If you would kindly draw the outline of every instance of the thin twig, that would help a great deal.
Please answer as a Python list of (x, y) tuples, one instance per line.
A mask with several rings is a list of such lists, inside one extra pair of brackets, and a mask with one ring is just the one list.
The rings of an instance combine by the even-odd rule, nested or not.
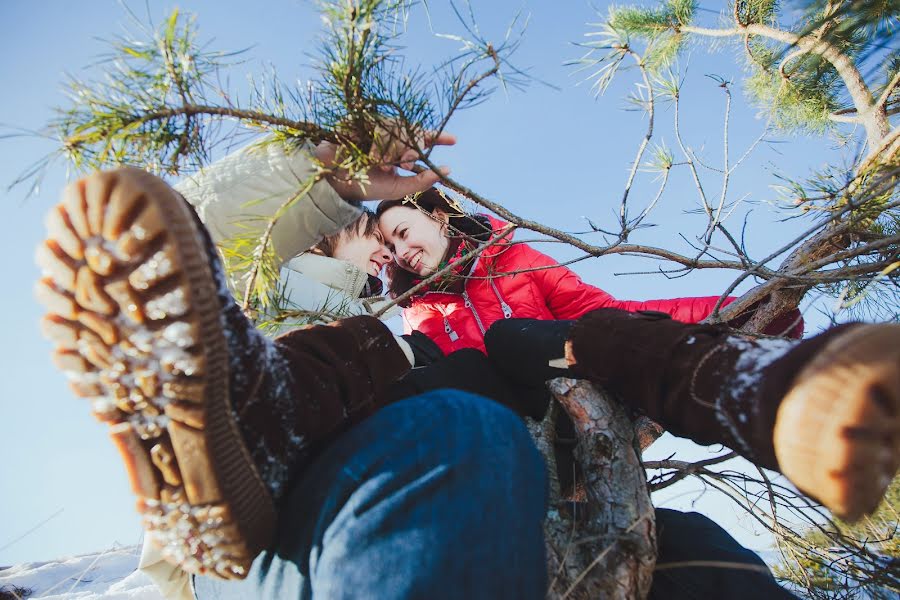
[[(653, 88), (650, 83), (648, 74), (642, 57), (629, 48), (625, 48), (624, 52), (632, 57), (640, 70), (648, 96), (647, 103), (648, 124), (646, 133), (640, 144), (636, 155), (631, 167), (620, 204), (620, 223), (626, 237), (628, 230), (633, 228), (627, 223), (627, 201), (641, 160), (647, 146), (652, 138), (654, 129), (655, 101)], [(643, 216), (648, 211), (644, 211)]]

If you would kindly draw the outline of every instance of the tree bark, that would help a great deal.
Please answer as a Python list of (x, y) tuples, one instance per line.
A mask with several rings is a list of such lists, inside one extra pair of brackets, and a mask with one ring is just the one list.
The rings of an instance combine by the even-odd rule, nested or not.
[[(584, 477), (587, 499), (584, 503), (567, 502), (560, 495), (552, 449), (557, 409), (551, 409), (543, 422), (530, 424), (532, 433), (547, 462), (550, 473), (550, 505), (545, 525), (550, 585), (547, 597), (551, 599), (644, 599), (649, 591), (656, 558), (654, 510), (650, 501), (645, 473), (640, 460), (635, 426), (618, 403), (585, 381), (560, 378), (550, 382), (551, 392), (574, 422), (578, 441), (575, 454)], [(647, 445), (662, 432), (658, 425), (645, 423), (637, 429)]]

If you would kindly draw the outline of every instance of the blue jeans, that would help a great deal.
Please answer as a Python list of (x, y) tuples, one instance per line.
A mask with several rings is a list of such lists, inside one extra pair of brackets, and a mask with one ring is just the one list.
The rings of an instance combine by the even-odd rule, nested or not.
[(776, 582), (765, 563), (752, 551), (743, 547), (721, 527), (705, 516), (694, 512), (684, 512), (668, 509), (656, 508), (656, 517), (658, 552), (657, 565), (648, 600), (706, 600), (712, 598), (723, 600), (795, 600), (798, 598)]
[(535, 599), (544, 598), (547, 582), (542, 525), (547, 505), (545, 466), (520, 418), (487, 398), (444, 388), (389, 405), (340, 436), (306, 470), (285, 499), (279, 513), (278, 537), (270, 548), (257, 557), (247, 579), (233, 583), (200, 576), (193, 579), (197, 599), (416, 598)]

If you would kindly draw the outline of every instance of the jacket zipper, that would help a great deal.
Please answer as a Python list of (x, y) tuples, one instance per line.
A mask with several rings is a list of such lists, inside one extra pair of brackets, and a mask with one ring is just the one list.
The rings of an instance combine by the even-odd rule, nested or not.
[[(468, 279), (464, 284), (464, 289), (462, 293), (465, 307), (469, 309), (473, 315), (480, 332), (483, 335), (487, 332), (480, 317), (471, 301), (466, 289), (468, 283)], [(500, 302), (504, 317), (508, 319), (512, 316), (512, 308), (504, 301), (492, 279), (488, 280), (495, 294)], [(445, 333), (447, 334), (452, 342), (458, 341), (459, 337), (458, 333), (453, 329), (446, 315), (444, 315), (443, 320)], [(474, 272), (482, 256), (478, 256), (472, 266), (469, 272)], [(424, 295), (433, 293), (454, 294), (453, 292), (426, 292)]]
[(468, 293), (464, 290), (462, 294), (464, 301), (465, 306), (470, 309), (476, 321), (476, 323), (482, 335), (484, 335), (486, 331), (482, 322), (474, 306), (469, 297)]
[(452, 328), (446, 315), (443, 318), (445, 332), (449, 337), (452, 342), (456, 342), (459, 338), (459, 336)]
[[(444, 331), (449, 337), (452, 342), (456, 342), (459, 338), (458, 334), (452, 327), (446, 315), (442, 311)], [(424, 297), (430, 294), (438, 294), (459, 295), (452, 292), (438, 292), (428, 291), (423, 294)]]
[(488, 281), (496, 296), (500, 303), (504, 318), (508, 319), (512, 317), (512, 311), (511, 307), (507, 304), (501, 295), (492, 277)]

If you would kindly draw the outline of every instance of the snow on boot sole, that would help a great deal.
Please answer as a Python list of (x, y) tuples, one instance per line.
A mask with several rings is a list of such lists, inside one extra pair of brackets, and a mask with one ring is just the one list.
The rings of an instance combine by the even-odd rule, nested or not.
[(147, 534), (162, 550), (166, 558), (189, 572), (231, 579), (245, 577), (253, 559), (271, 538), (275, 522), (274, 504), (250, 457), (231, 411), (227, 346), (214, 277), (190, 207), (161, 180), (140, 170), (128, 168), (95, 174), (69, 185), (47, 219), (48, 238), (38, 249), (37, 261), (46, 274), (37, 285), (36, 295), (49, 311), (42, 321), (43, 333), (55, 343), (54, 363), (68, 374), (75, 394), (91, 399), (94, 416), (110, 424), (110, 432), (126, 467)]
[(816, 498), (841, 518), (855, 520), (874, 511), (900, 466), (900, 324), (858, 325), (835, 337), (803, 368), (779, 407), (774, 432), (775, 450), (781, 470), (797, 487)]

